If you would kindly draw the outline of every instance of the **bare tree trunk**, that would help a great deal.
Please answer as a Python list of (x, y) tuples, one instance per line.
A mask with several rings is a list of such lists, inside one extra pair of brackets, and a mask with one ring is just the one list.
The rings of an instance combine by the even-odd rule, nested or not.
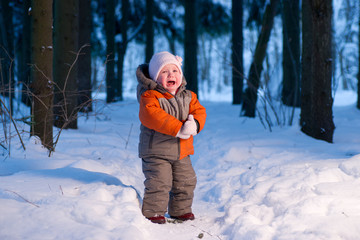
[(169, 46), (170, 52), (175, 55), (178, 53), (176, 53), (175, 44), (175, 35), (177, 34), (175, 34), (173, 29), (170, 29), (169, 32), (171, 33), (166, 33), (168, 32), (164, 31), (165, 36), (167, 39)]
[(283, 0), (283, 9), (282, 13), (283, 17), (283, 72), (282, 97), (282, 101), (285, 105), (297, 107), (300, 107), (300, 35), (299, 4), (299, 0)]
[(270, 0), (270, 4), (267, 5), (265, 11), (261, 30), (256, 47), (252, 63), (251, 64), (247, 83), (248, 85), (244, 93), (243, 103), (242, 108), (242, 115), (249, 117), (255, 117), (255, 113), (257, 100), (257, 92), (260, 85), (260, 81), (261, 73), (263, 69), (263, 61), (265, 57), (268, 43), (273, 25), (274, 19), (276, 12), (277, 7), (280, 1), (281, 0)]
[(124, 62), (126, 51), (127, 44), (123, 42), (118, 42), (117, 45), (118, 58), (117, 61), (117, 78), (115, 95), (116, 95), (115, 101), (122, 101), (123, 99), (123, 89), (122, 85), (123, 81), (123, 74)]
[(55, 11), (54, 30), (54, 82), (56, 83), (54, 101), (54, 126), (61, 128), (69, 128), (76, 129), (77, 127), (78, 98), (77, 77), (77, 65), (78, 39), (78, 0), (55, 0), (54, 5)]
[(92, 22), (91, 5), (91, 1), (85, 0), (79, 0), (79, 46), (82, 50), (79, 56), (78, 61), (78, 91), (79, 95), (78, 102), (80, 111), (85, 112), (92, 112), (92, 101), (91, 68), (91, 38)]
[(232, 75), (233, 97), (233, 104), (241, 104), (242, 102), (243, 81), (244, 77), (243, 60), (243, 4), (242, 0), (232, 0)]
[(41, 140), (42, 144), (50, 150), (53, 150), (53, 108), (52, 110), (53, 102), (53, 82), (52, 78), (53, 68), (53, 46), (52, 31), (53, 13), (52, 8), (53, 4), (52, 0), (32, 0), (32, 6), (31, 21), (32, 23), (31, 40), (32, 59), (31, 61), (33, 66), (32, 75), (33, 82), (32, 87), (34, 96), (32, 104), (33, 120), (34, 123), (31, 130), (31, 135), (37, 135)]
[[(358, 73), (357, 77), (358, 81), (358, 89), (357, 94), (358, 92), (357, 101), (357, 108), (360, 109), (360, 15), (359, 13), (358, 22), (359, 27), (358, 34)], [(360, 0), (359, 2), (359, 10), (360, 8)]]
[[(312, 48), (313, 36), (312, 37), (313, 28), (311, 15), (312, 13), (310, 4), (308, 0), (304, 0), (302, 3), (302, 39), (306, 40), (302, 42), (302, 46), (301, 79), (301, 98), (303, 102), (301, 104), (301, 115), (302, 121), (310, 121), (312, 117), (311, 107), (312, 101), (311, 102), (312, 94), (312, 86), (311, 77), (312, 77), (310, 69), (312, 68), (312, 54), (310, 50)], [(310, 49), (306, 51), (305, 49)]]
[(332, 71), (332, 0), (303, 0), (302, 4), (303, 32), (303, 48), (302, 78), (301, 107), (301, 116), (300, 120), (301, 130), (308, 135), (314, 138), (324, 140), (328, 142), (332, 142), (335, 127), (333, 121), (332, 107), (333, 103), (331, 87)]
[(197, 26), (197, 12), (196, 10), (198, 1), (194, 0), (185, 0), (185, 43), (184, 50), (185, 74), (188, 86), (189, 89), (198, 94), (198, 71), (197, 50), (198, 48), (197, 43), (198, 39)]
[(30, 25), (31, 19), (29, 12), (29, 9), (31, 9), (31, 0), (23, 0), (23, 16), (22, 23), (23, 29), (22, 27), (21, 52), (22, 57), (19, 60), (19, 74), (18, 72), (19, 78), (18, 82), (22, 83), (22, 88), (21, 101), (28, 106), (32, 105), (31, 104), (30, 88), (29, 87), (31, 81), (30, 76), (31, 76), (30, 72), (31, 52), (31, 29)]
[(105, 21), (106, 43), (106, 52), (107, 56), (106, 67), (106, 90), (107, 94), (106, 101), (108, 103), (115, 102), (116, 92), (115, 68), (115, 0), (106, 0), (106, 8)]
[(13, 11), (9, 0), (1, 0), (0, 5), (0, 60), (0, 82), (1, 80), (0, 93), (4, 96), (9, 97), (10, 111), (12, 112), (13, 106), (12, 108), (14, 93), (14, 44), (13, 40), (14, 38), (13, 15)]
[(146, 21), (145, 25), (146, 31), (146, 55), (145, 62), (149, 63), (152, 56), (154, 53), (154, 29), (153, 25), (154, 5), (154, 1), (152, 0), (146, 0)]
[(117, 44), (118, 55), (117, 68), (117, 78), (118, 80), (116, 90), (116, 99), (120, 101), (124, 100), (123, 99), (123, 85), (122, 87), (123, 79), (123, 74), (124, 62), (128, 41), (128, 33), (127, 35), (128, 27), (129, 11), (130, 5), (129, 0), (123, 0), (122, 3), (121, 9), (122, 15), (121, 22), (120, 20), (121, 31), (122, 41)]

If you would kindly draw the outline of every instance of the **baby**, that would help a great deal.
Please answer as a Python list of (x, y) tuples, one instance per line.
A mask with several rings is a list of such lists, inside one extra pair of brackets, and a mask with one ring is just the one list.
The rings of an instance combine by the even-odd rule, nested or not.
[(152, 222), (162, 224), (166, 222), (164, 213), (168, 212), (171, 218), (178, 219), (183, 221), (195, 219), (192, 209), (192, 205), (196, 180), (196, 175), (189, 156), (194, 153), (193, 136), (197, 135), (203, 128), (206, 120), (206, 110), (199, 102), (195, 93), (185, 88), (186, 82), (181, 67), (183, 59), (168, 52), (160, 52), (153, 55), (149, 64), (143, 64), (138, 67), (136, 74), (138, 81), (137, 97), (140, 105), (139, 116), (141, 123), (140, 129), (139, 156), (142, 160), (142, 166), (145, 177), (144, 183), (145, 187), (142, 209), (143, 215)]

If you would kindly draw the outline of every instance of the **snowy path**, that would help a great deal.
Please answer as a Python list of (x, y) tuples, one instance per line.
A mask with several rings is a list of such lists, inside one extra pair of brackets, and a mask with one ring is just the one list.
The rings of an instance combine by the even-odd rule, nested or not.
[(197, 220), (177, 224), (155, 225), (142, 217), (140, 209), (144, 178), (141, 169), (141, 163), (137, 155), (139, 124), (136, 100), (109, 105), (97, 118), (79, 118), (79, 130), (68, 130), (63, 132), (55, 153), (49, 159), (39, 143), (33, 138), (26, 143), (27, 151), (23, 152), (14, 142), (12, 157), (0, 162), (0, 239), (110, 239), (156, 239), (160, 240), (213, 239), (223, 240), (236, 239), (307, 239), (336, 239), (354, 240), (360, 238), (360, 159), (360, 113), (352, 107), (344, 107), (336, 109), (335, 122), (337, 127), (333, 145), (312, 139), (299, 132), (298, 126), (288, 127), (275, 127), (272, 132), (265, 130), (258, 120), (239, 118), (239, 107), (224, 103), (204, 103), (209, 116), (204, 131), (195, 138), (195, 154), (192, 159), (198, 179), (193, 208)]

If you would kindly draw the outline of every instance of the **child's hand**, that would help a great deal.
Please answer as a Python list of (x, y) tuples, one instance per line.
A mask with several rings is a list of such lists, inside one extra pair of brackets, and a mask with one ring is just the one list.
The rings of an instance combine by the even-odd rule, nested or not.
[(177, 134), (176, 137), (178, 137), (182, 139), (186, 139), (190, 138), (191, 135), (187, 134), (184, 134), (183, 131), (183, 127), (184, 127), (183, 125)]
[(193, 115), (189, 115), (187, 120), (184, 124), (182, 128), (183, 129), (182, 133), (185, 134), (191, 135), (195, 136), (197, 133), (197, 125), (194, 119)]
[(191, 135), (195, 136), (197, 133), (197, 125), (194, 119), (193, 115), (189, 115), (187, 120), (183, 125), (179, 131), (176, 136), (177, 137), (184, 139), (186, 139), (190, 138)]

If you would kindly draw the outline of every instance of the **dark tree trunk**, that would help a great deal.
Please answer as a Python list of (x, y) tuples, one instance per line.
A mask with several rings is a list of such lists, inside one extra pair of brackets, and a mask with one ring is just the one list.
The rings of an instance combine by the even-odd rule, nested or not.
[(31, 33), (31, 45), (32, 57), (31, 61), (32, 65), (32, 77), (33, 81), (32, 86), (34, 96), (32, 104), (33, 126), (32, 124), (31, 135), (35, 135), (39, 137), (44, 146), (51, 150), (53, 149), (53, 111), (52, 107), (53, 103), (53, 83), (52, 79), (53, 67), (53, 49), (52, 47), (53, 43), (52, 34), (53, 30), (52, 27), (53, 13), (52, 8), (53, 4), (53, 0), (32, 0), (32, 9), (31, 20), (32, 24)]
[(0, 88), (0, 93), (4, 96), (9, 97), (10, 103), (10, 110), (12, 113), (12, 105), (14, 94), (14, 44), (13, 40), (14, 38), (13, 15), (13, 11), (9, 0), (1, 0), (0, 5), (0, 60), (0, 79), (1, 83)]
[(59, 128), (67, 128), (76, 129), (77, 127), (78, 97), (77, 78), (77, 53), (79, 49), (78, 46), (78, 0), (55, 0), (54, 8), (55, 12), (54, 25), (54, 70), (53, 68), (55, 85), (54, 108), (54, 125)]
[(198, 73), (197, 49), (198, 48), (197, 43), (197, 15), (196, 6), (198, 1), (194, 0), (185, 0), (185, 37), (184, 56), (185, 54), (184, 61), (185, 63), (184, 72), (187, 82), (187, 87), (192, 91), (198, 94), (198, 81), (197, 77)]
[(175, 30), (172, 28), (170, 28), (169, 31), (164, 31), (164, 34), (167, 39), (169, 46), (170, 52), (175, 55), (176, 55), (175, 43), (176, 35)]
[(301, 103), (301, 115), (300, 123), (302, 131), (311, 137), (329, 142), (333, 142), (333, 135), (335, 127), (333, 121), (332, 107), (333, 101), (331, 88), (332, 70), (332, 33), (331, 29), (332, 23), (332, 0), (303, 0), (302, 4), (303, 32), (302, 38), (303, 44), (302, 82)]
[(233, 97), (233, 104), (242, 104), (243, 78), (244, 74), (243, 71), (243, 5), (242, 0), (232, 0), (232, 75)]
[(121, 8), (122, 16), (120, 23), (121, 27), (121, 31), (122, 41), (117, 44), (118, 55), (117, 68), (117, 79), (118, 79), (116, 91), (116, 96), (117, 100), (122, 101), (123, 99), (123, 85), (122, 87), (123, 79), (123, 72), (124, 62), (128, 41), (128, 36), (127, 32), (128, 30), (128, 26), (129, 12), (130, 4), (129, 0), (123, 0)]
[[(357, 94), (358, 92), (357, 101), (357, 108), (360, 109), (360, 15), (359, 13), (358, 26), (359, 24), (358, 37), (358, 73), (357, 77), (358, 81), (358, 89)], [(359, 10), (360, 8), (360, 0), (359, 2)]]
[(78, 100), (79, 110), (83, 112), (92, 112), (92, 100), (91, 67), (91, 36), (92, 24), (91, 5), (91, 1), (85, 0), (79, 0), (79, 47), (82, 49), (79, 56), (78, 61), (78, 90), (79, 96)]
[(297, 107), (300, 107), (300, 36), (299, 5), (299, 0), (283, 0), (283, 9), (282, 13), (283, 17), (283, 72), (282, 97), (282, 101), (285, 105)]
[(116, 92), (116, 101), (122, 101), (123, 99), (123, 90), (122, 86), (123, 80), (123, 74), (124, 62), (126, 51), (126, 46), (127, 44), (123, 42), (118, 42), (117, 45), (118, 54), (117, 65), (117, 73)]
[(116, 95), (115, 91), (116, 91), (115, 68), (115, 12), (115, 0), (106, 0), (106, 8), (105, 21), (106, 43), (106, 52), (107, 56), (106, 67), (106, 89), (107, 94), (106, 101), (107, 103), (114, 102)]
[(145, 62), (149, 63), (152, 56), (154, 53), (154, 29), (153, 25), (154, 5), (154, 1), (152, 0), (146, 0), (146, 21), (145, 25), (146, 31), (146, 55)]
[(22, 83), (22, 88), (21, 101), (28, 106), (32, 105), (31, 104), (31, 98), (29, 85), (31, 81), (30, 75), (31, 49), (31, 29), (30, 25), (31, 19), (30, 15), (28, 12), (31, 7), (31, 0), (23, 0), (23, 16), (22, 23), (23, 29), (22, 27), (21, 44), (21, 56), (19, 59), (19, 72), (18, 74), (19, 78), (19, 82)]
[[(310, 121), (312, 117), (312, 109), (311, 111), (312, 105), (312, 75), (310, 70), (312, 67), (312, 53), (311, 53), (313, 37), (312, 34), (313, 30), (311, 14), (312, 14), (310, 4), (308, 0), (304, 0), (302, 3), (302, 39), (306, 39), (302, 43), (302, 47), (301, 78), (301, 101), (302, 99), (301, 108), (301, 121)], [(304, 51), (308, 48), (309, 50)]]
[(260, 81), (261, 73), (263, 69), (263, 61), (265, 57), (268, 43), (273, 25), (276, 10), (280, 0), (270, 0), (270, 4), (267, 5), (265, 11), (260, 34), (257, 43), (252, 63), (251, 63), (246, 90), (245, 90), (243, 98), (242, 113), (243, 116), (251, 117), (255, 117), (256, 106), (257, 100), (257, 92), (260, 85)]

